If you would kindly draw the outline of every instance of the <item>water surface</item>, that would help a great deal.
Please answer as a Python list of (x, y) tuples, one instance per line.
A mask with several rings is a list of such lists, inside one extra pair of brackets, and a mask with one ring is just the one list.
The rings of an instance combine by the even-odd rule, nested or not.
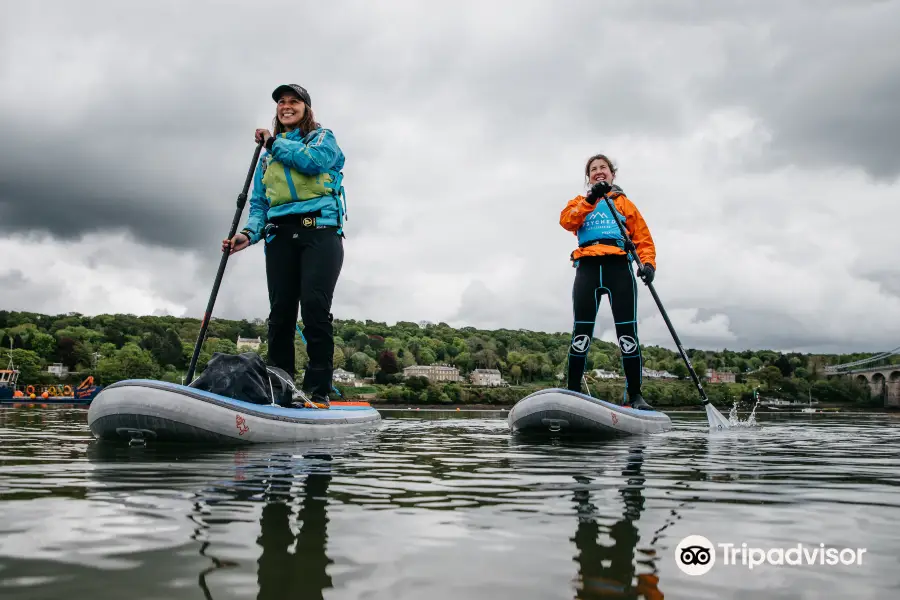
[[(674, 430), (666, 434), (604, 442), (519, 439), (508, 432), (504, 413), (387, 412), (381, 429), (339, 442), (199, 450), (99, 445), (90, 438), (84, 410), (0, 409), (0, 597), (7, 599), (286, 599), (627, 598), (894, 598), (900, 590), (898, 551), (900, 507), (900, 418), (888, 415), (759, 416), (759, 426), (709, 434), (704, 415), (673, 414)], [(725, 565), (720, 551), (710, 572), (693, 578), (678, 569), (674, 549), (687, 535), (702, 535), (714, 542), (765, 548), (807, 547), (866, 548), (861, 565)]]

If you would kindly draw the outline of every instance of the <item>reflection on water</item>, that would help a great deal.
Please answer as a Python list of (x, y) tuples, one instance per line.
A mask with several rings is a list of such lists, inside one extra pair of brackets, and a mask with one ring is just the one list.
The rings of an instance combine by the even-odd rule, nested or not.
[[(0, 410), (0, 594), (5, 598), (259, 598), (600, 598), (883, 597), (898, 586), (895, 555), (898, 457), (896, 419), (883, 416), (763, 419), (758, 429), (713, 433), (705, 431), (705, 415), (676, 416), (674, 430), (662, 435), (603, 442), (522, 439), (507, 432), (504, 413), (408, 413), (386, 420), (381, 429), (344, 440), (292, 445), (205, 449), (113, 446), (91, 441), (82, 411)], [(691, 533), (717, 541), (788, 547), (797, 543), (868, 547), (866, 563), (859, 567), (716, 567), (706, 576), (692, 578), (680, 572), (674, 561), (675, 545)]]
[[(260, 533), (256, 540), (261, 549), (258, 565), (259, 600), (282, 599), (287, 589), (298, 598), (323, 599), (323, 590), (333, 587), (326, 568), (333, 562), (327, 557), (326, 548), (328, 515), (326, 510), (329, 484), (332, 479), (325, 466), (319, 471), (312, 471), (305, 475), (303, 487), (292, 493), (290, 483), (276, 479), (268, 483), (261, 499)], [(207, 599), (212, 597), (205, 582), (201, 582)], [(318, 459), (326, 462), (331, 460), (331, 456), (323, 455)]]
[[(652, 559), (653, 553), (638, 558), (638, 562), (651, 568), (651, 573), (637, 574), (635, 567), (635, 555), (639, 536), (636, 524), (644, 507), (643, 488), (644, 478), (641, 473), (643, 461), (643, 446), (637, 446), (630, 450), (622, 475), (626, 478), (620, 490), (624, 506), (622, 517), (603, 531), (596, 518), (596, 507), (591, 503), (589, 489), (575, 489), (574, 496), (578, 517), (578, 527), (573, 540), (579, 552), (577, 556), (581, 585), (577, 598), (594, 598), (598, 596), (609, 595), (620, 597), (645, 597), (649, 599), (663, 598), (657, 587), (659, 579)], [(610, 537), (612, 544), (601, 544), (597, 537), (602, 533)], [(588, 485), (591, 478), (578, 475), (574, 477), (578, 483)], [(631, 586), (636, 576), (638, 585)]]

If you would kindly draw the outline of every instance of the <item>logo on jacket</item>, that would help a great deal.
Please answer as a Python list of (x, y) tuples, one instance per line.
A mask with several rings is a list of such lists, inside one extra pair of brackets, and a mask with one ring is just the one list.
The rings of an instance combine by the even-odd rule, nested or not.
[(583, 334), (575, 337), (571, 346), (573, 350), (580, 353), (585, 352), (588, 347), (590, 342), (590, 336)]
[(624, 354), (629, 354), (633, 353), (636, 349), (638, 345), (634, 339), (630, 336), (623, 335), (618, 338), (618, 341), (621, 349)]

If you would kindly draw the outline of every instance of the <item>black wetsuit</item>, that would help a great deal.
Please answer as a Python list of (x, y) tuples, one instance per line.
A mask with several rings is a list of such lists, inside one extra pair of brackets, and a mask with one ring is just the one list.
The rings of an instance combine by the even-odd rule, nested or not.
[(602, 296), (607, 295), (610, 303), (626, 381), (626, 395), (631, 398), (641, 393), (642, 373), (642, 357), (637, 332), (637, 283), (631, 263), (625, 255), (606, 255), (579, 258), (576, 263), (576, 272), (572, 295), (573, 301), (574, 323), (572, 341), (568, 356), (567, 388), (573, 391), (583, 391), (582, 382), (586, 359), (589, 349)]

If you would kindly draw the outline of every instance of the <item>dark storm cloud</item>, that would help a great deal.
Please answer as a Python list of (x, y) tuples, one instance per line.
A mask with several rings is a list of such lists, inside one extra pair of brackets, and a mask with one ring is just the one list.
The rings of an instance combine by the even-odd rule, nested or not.
[[(92, 106), (66, 125), (45, 125), (4, 113), (0, 117), (0, 226), (7, 231), (44, 230), (61, 239), (125, 228), (147, 244), (175, 247), (194, 246), (211, 242), (203, 223), (218, 223), (215, 235), (224, 236), (253, 152), (252, 129), (246, 116), (248, 111), (224, 76), (217, 86), (222, 95), (204, 101), (202, 89), (212, 89), (216, 73), (187, 70), (168, 85), (142, 87), (140, 83), (113, 74)], [(52, 111), (53, 99), (38, 97), (33, 102)]]
[[(371, 119), (480, 124), (480, 137), (470, 140), (455, 138), (450, 143), (467, 146), (465, 168), (491, 169), (497, 161), (514, 154), (533, 161), (577, 135), (594, 136), (599, 143), (617, 133), (678, 136), (707, 111), (736, 104), (750, 107), (773, 134), (771, 159), (787, 162), (860, 166), (877, 177), (897, 174), (899, 145), (900, 49), (892, 32), (900, 14), (900, 3), (727, 4), (639, 2), (615, 6), (518, 4), (517, 26), (503, 8), (449, 12), (443, 7), (411, 4), (341, 11), (313, 6), (323, 23), (339, 18), (342, 34), (337, 44), (329, 27), (308, 27), (301, 45), (283, 49), (252, 24), (283, 11), (305, 10), (302, 5), (285, 3), (221, 7), (196, 2), (174, 13), (103, 3), (82, 3), (77, 10), (58, 3), (46, 13), (31, 5), (13, 9), (25, 23), (41, 14), (46, 32), (60, 27), (60, 61), (72, 60), (73, 87), (83, 94), (67, 99), (65, 86), (50, 85), (57, 73), (30, 77), (31, 85), (9, 87), (0, 120), (0, 229), (44, 229), (63, 239), (110, 228), (127, 228), (146, 243), (178, 247), (206, 247), (225, 232), (252, 151), (251, 130), (272, 120), (268, 89), (288, 75), (309, 79), (315, 109), (322, 105), (348, 155), (348, 170), (364, 180), (363, 170), (388, 132), (370, 130)], [(24, 35), (8, 26), (4, 51), (26, 64), (35, 59), (38, 71), (51, 68), (29, 44), (43, 44), (39, 33)], [(440, 172), (427, 159), (427, 148), (408, 148), (404, 168), (421, 173)], [(355, 225), (365, 227), (375, 210), (357, 203)], [(4, 79), (18, 73), (7, 65)], [(388, 26), (371, 27), (381, 17)]]
[(770, 151), (757, 167), (791, 165), (842, 170), (859, 168), (875, 179), (891, 180), (900, 175), (900, 113), (900, 41), (896, 33), (900, 24), (900, 2), (854, 2), (761, 4), (759, 12), (743, 14), (741, 20), (729, 19), (716, 23), (722, 34), (716, 47), (719, 69), (696, 81), (703, 91), (701, 98), (707, 106), (736, 105), (748, 107), (771, 135)]
[[(40, 230), (62, 239), (125, 228), (146, 244), (174, 247), (204, 247), (226, 234), (254, 149), (253, 128), (270, 126), (274, 110), (270, 90), (288, 74), (295, 78), (319, 63), (317, 57), (302, 53), (273, 60), (279, 65), (268, 70), (257, 65), (271, 52), (238, 24), (255, 13), (250, 7), (236, 13), (216, 13), (217, 26), (212, 26), (204, 12), (210, 8), (195, 3), (177, 20), (162, 12), (89, 3), (69, 15), (66, 4), (48, 12), (42, 29), (26, 34), (8, 29), (2, 47), (5, 54), (20, 57), (20, 64), (0, 67), (0, 82), (11, 78), (19, 85), (4, 86), (0, 115), (0, 231)], [(40, 44), (41, 31), (52, 31), (59, 26), (58, 57), (29, 56), (30, 46)], [(328, 44), (330, 32), (314, 29), (305, 37), (312, 46)], [(45, 75), (21, 76), (21, 65), (30, 63)], [(21, 6), (22, 18), (35, 18), (33, 7)], [(57, 79), (72, 77), (71, 87)]]
[[(116, 196), (89, 188), (96, 183), (82, 180), (88, 173), (72, 177), (67, 181), (40, 179), (39, 173), (29, 173), (37, 182), (29, 185), (19, 180), (0, 184), (0, 228), (8, 232), (21, 231), (45, 231), (59, 239), (76, 239), (86, 234), (105, 234), (113, 230), (123, 228), (135, 232), (141, 241), (154, 245), (181, 246), (195, 242), (196, 224), (189, 211), (176, 206), (161, 210), (163, 195), (152, 195), (139, 189), (130, 194), (124, 185), (118, 187), (124, 193)], [(0, 166), (0, 177), (9, 182), (8, 172)]]
[[(769, 168), (787, 165), (841, 169), (859, 168), (877, 179), (893, 179), (900, 170), (900, 58), (900, 2), (809, 2), (694, 3), (649, 2), (561, 9), (531, 41), (504, 52), (480, 66), (485, 78), (472, 88), (474, 95), (499, 100), (498, 122), (509, 131), (516, 131), (513, 120), (532, 113), (531, 125), (542, 120), (571, 135), (578, 130), (596, 135), (599, 142), (613, 133), (662, 136), (682, 134), (713, 111), (744, 106), (771, 137), (764, 160), (744, 168)], [(548, 38), (559, 43), (543, 44)]]

